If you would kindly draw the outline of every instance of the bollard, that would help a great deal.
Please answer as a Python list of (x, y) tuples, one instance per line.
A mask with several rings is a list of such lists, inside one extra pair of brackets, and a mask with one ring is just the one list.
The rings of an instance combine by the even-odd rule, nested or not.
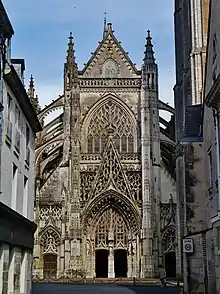
[(93, 278), (93, 284), (95, 284), (95, 275)]

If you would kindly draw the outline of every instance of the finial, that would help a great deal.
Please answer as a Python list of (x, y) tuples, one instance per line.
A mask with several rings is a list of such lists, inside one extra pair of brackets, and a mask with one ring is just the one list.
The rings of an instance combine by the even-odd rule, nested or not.
[(73, 39), (72, 32), (70, 32), (69, 40), (72, 40)]
[(150, 64), (150, 63), (153, 64), (155, 63), (155, 61), (153, 47), (151, 40), (152, 40), (150, 33), (150, 30), (147, 31), (146, 43), (145, 47), (146, 47), (145, 53), (144, 62)]
[(70, 32), (68, 46), (67, 54), (67, 58), (66, 58), (68, 63), (75, 63), (74, 50), (73, 46), (74, 46), (72, 39), (73, 40), (72, 32)]
[(108, 23), (107, 26), (107, 31), (110, 32), (112, 31), (112, 23)]
[(106, 28), (107, 18), (107, 12), (104, 12), (104, 28)]
[(35, 93), (34, 85), (34, 81), (33, 76), (31, 73), (30, 79), (28, 91), (28, 94), (29, 98), (32, 97), (34, 98), (34, 91)]
[(28, 91), (27, 90), (28, 96), (33, 107), (37, 114), (40, 110), (40, 107), (38, 97), (39, 96), (35, 95), (34, 80), (33, 76), (31, 73), (30, 79)]
[(106, 36), (106, 32), (107, 32), (106, 26), (107, 20), (107, 14), (108, 13), (104, 12), (104, 22), (103, 35), (103, 40)]

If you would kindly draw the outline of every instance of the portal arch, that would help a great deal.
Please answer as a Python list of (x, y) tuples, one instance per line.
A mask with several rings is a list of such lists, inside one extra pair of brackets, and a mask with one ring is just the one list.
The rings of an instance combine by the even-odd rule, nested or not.
[(94, 227), (97, 222), (102, 214), (107, 210), (111, 208), (119, 213), (123, 217), (125, 221), (131, 229), (133, 233), (138, 234), (140, 233), (141, 225), (141, 220), (140, 215), (138, 209), (132, 201), (128, 197), (117, 191), (113, 189), (108, 189), (108, 190), (98, 195), (91, 199), (85, 207), (83, 215), (83, 226), (86, 232), (91, 226)]

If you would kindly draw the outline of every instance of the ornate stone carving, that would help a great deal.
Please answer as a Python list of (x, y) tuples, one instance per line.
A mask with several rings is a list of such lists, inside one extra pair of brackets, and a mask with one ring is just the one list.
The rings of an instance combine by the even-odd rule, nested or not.
[(90, 120), (90, 123), (88, 129), (88, 153), (98, 153), (102, 152), (105, 148), (108, 136), (107, 131), (110, 125), (114, 130), (114, 139), (116, 147), (119, 152), (126, 153), (133, 153), (134, 149), (134, 138), (135, 134), (134, 123), (132, 120), (131, 115), (125, 111), (120, 104), (113, 99), (109, 98), (110, 99), (106, 99), (105, 103), (101, 105), (96, 112), (95, 112)]
[(162, 244), (164, 252), (165, 253), (171, 251), (175, 251), (176, 241), (176, 231), (174, 227), (173, 226), (169, 226), (165, 231), (162, 238)]
[(118, 79), (114, 78), (96, 78), (98, 79), (92, 78), (83, 78), (79, 80), (80, 86), (80, 87), (85, 88), (93, 88), (112, 87), (116, 88), (118, 87), (123, 88), (121, 87), (130, 88), (128, 87), (135, 88), (140, 88), (141, 84), (141, 80), (138, 78), (122, 78)]
[(133, 196), (136, 201), (140, 204), (141, 204), (142, 198), (142, 184), (141, 173), (139, 172), (127, 172), (126, 174), (128, 181), (132, 196)]
[(90, 192), (91, 192), (92, 186), (93, 185), (96, 173), (92, 172), (81, 172), (80, 177), (81, 184), (80, 185), (80, 199), (83, 203), (88, 200)]
[(40, 245), (42, 246), (44, 254), (45, 253), (49, 253), (49, 252), (53, 253), (57, 253), (58, 251), (58, 247), (60, 244), (60, 237), (54, 229), (50, 227), (48, 227), (42, 235), (40, 241)]
[(124, 221), (122, 216), (117, 212), (111, 209), (109, 209), (102, 214), (98, 221), (97, 225), (95, 229), (95, 244), (96, 248), (103, 249), (108, 249), (109, 243), (109, 234), (112, 230), (113, 234), (113, 243), (114, 249), (127, 248), (128, 234), (128, 229)]
[(111, 181), (113, 182), (113, 186), (125, 195), (129, 196), (130, 195), (130, 191), (128, 189), (127, 182), (118, 157), (112, 141), (110, 140), (106, 149), (103, 156), (103, 160), (100, 166), (100, 168), (96, 179), (95, 186), (93, 193), (94, 196), (102, 192), (103, 191), (110, 185)]
[(40, 220), (43, 221), (47, 221), (51, 216), (54, 220), (59, 221), (61, 220), (61, 214), (62, 208), (58, 206), (44, 206), (40, 208)]

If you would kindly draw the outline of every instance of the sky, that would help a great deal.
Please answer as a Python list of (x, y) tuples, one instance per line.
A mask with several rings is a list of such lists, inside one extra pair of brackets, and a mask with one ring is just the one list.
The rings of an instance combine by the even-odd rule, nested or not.
[(112, 22), (116, 38), (120, 41), (126, 52), (129, 52), (130, 59), (140, 68), (142, 63), (145, 47), (145, 40), (148, 28), (151, 31), (156, 59), (159, 67), (159, 83), (160, 99), (173, 106), (173, 87), (175, 82), (174, 55), (173, 18), (173, 0), (73, 0), (2, 0), (14, 29), (15, 33), (12, 39), (12, 58), (24, 58), (26, 66), (25, 77), (26, 86), (28, 85), (30, 74), (34, 76), (36, 92), (39, 96), (40, 103), (43, 107), (63, 93), (63, 67), (66, 54), (68, 37), (71, 30), (74, 38), (76, 60), (80, 70), (98, 46), (98, 42), (102, 39), (104, 15), (105, 11), (107, 14), (107, 22)]

